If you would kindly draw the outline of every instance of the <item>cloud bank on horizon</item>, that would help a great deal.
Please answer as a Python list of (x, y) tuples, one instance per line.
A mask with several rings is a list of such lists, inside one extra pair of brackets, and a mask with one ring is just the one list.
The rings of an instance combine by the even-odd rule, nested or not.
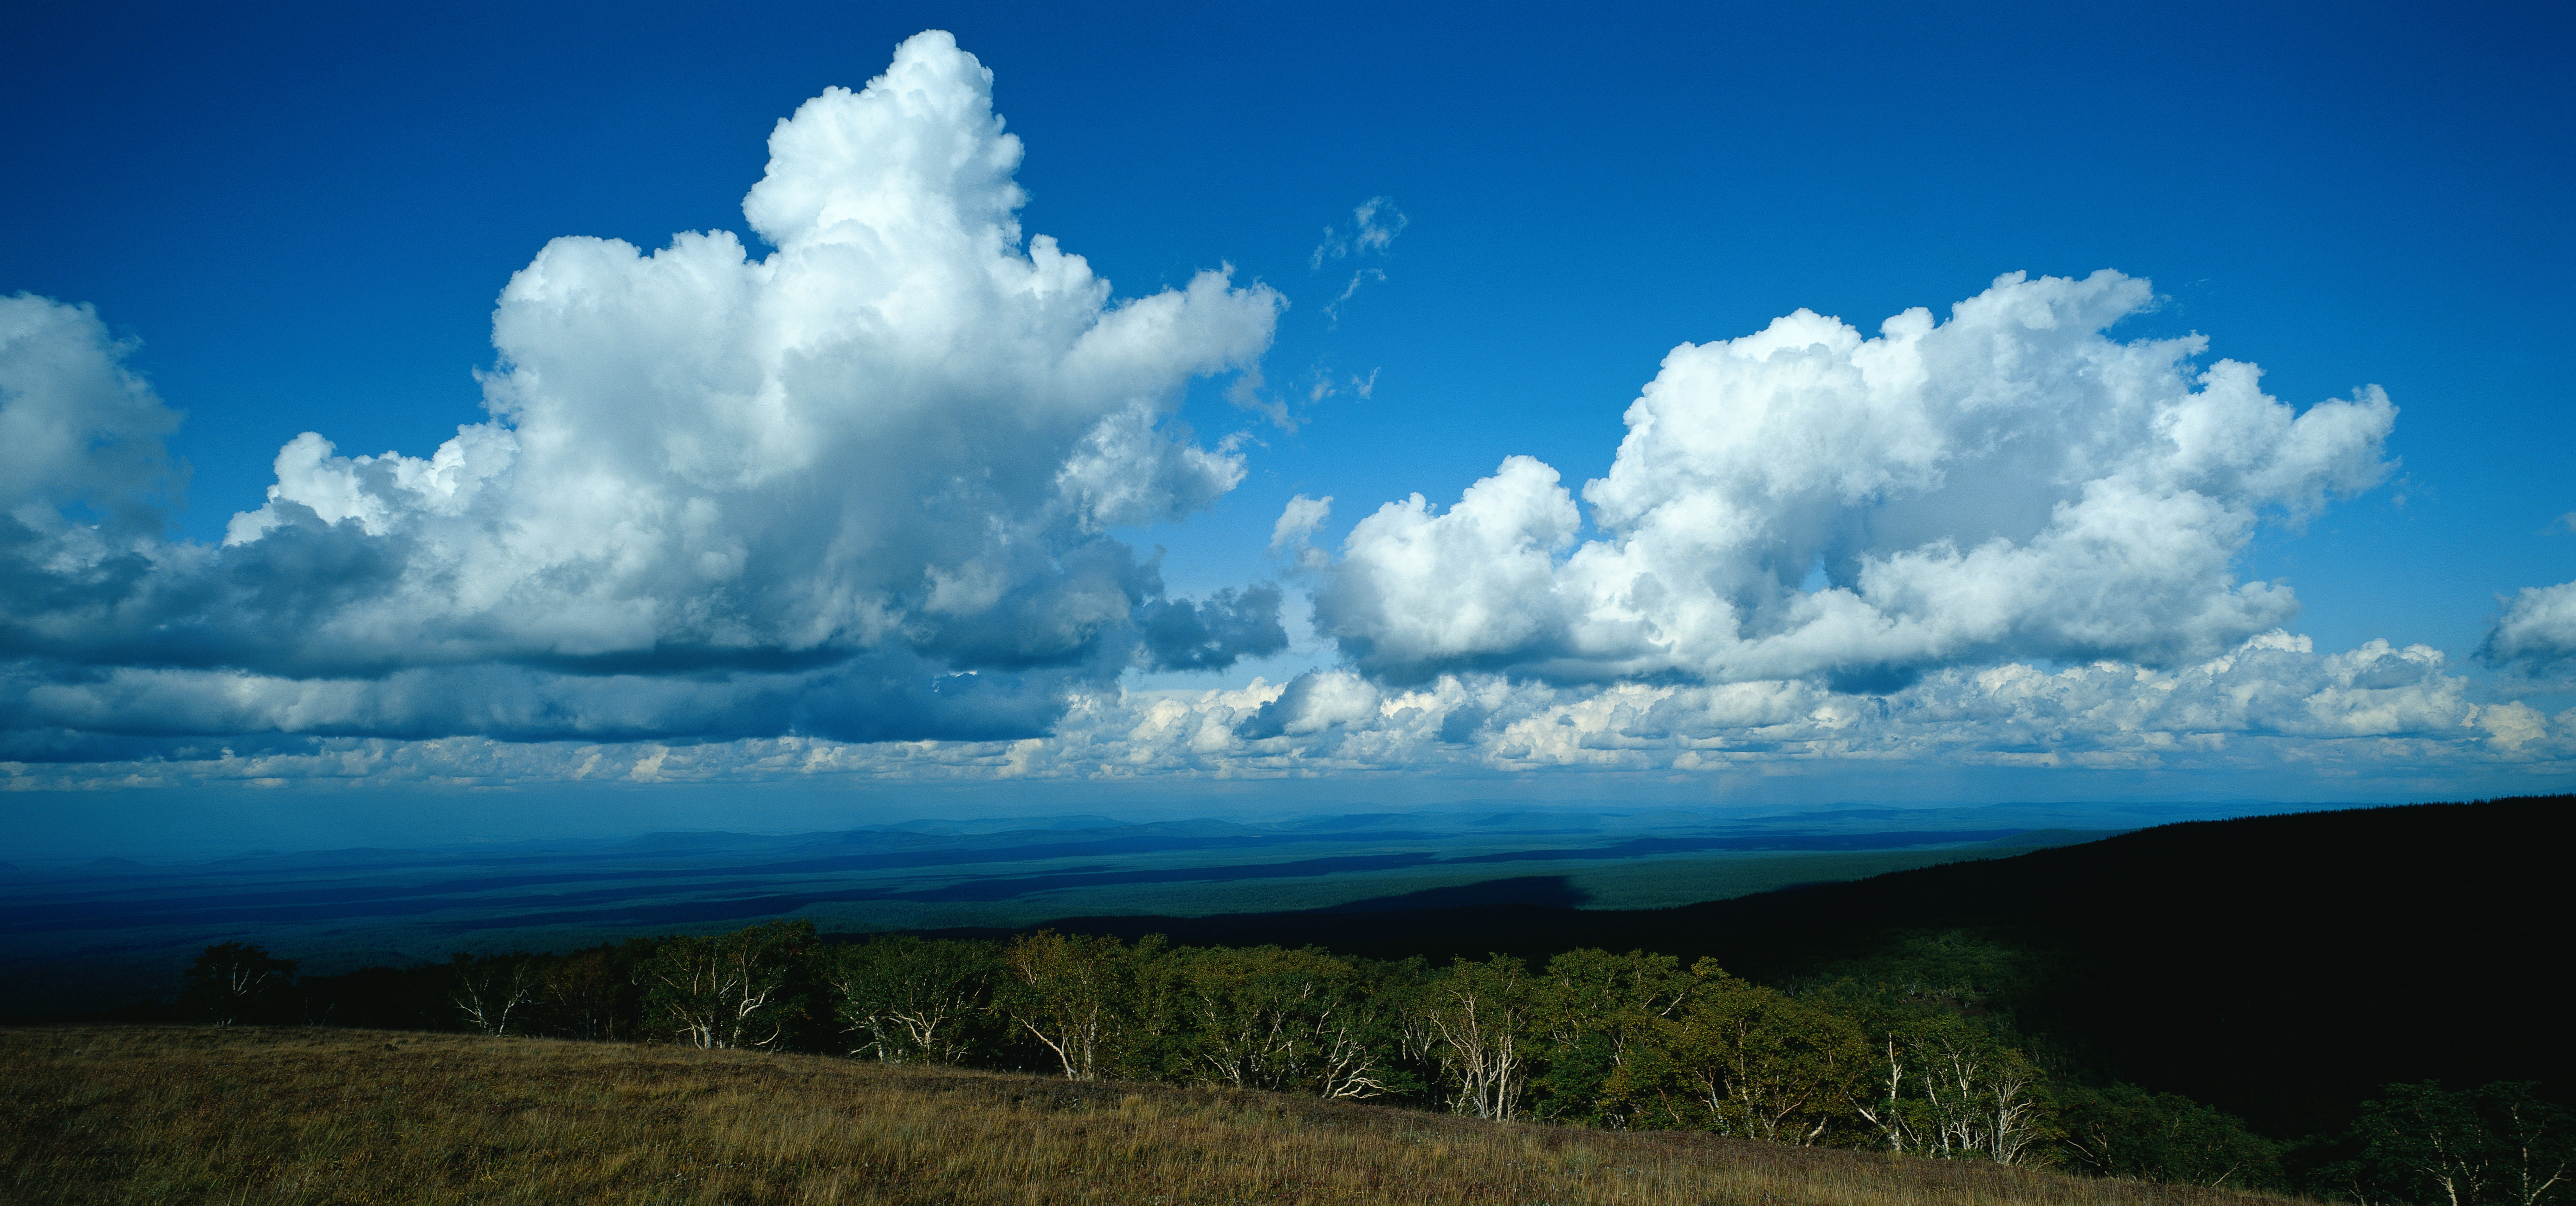
[[(1610, 472), (1574, 491), (1541, 459), (1515, 455), (1444, 510), (1418, 494), (1365, 515), (1334, 550), (1315, 545), (1332, 500), (1295, 499), (1273, 541), (1340, 663), (1281, 683), (1156, 692), (1122, 684), (1132, 670), (1222, 670), (1287, 647), (1282, 587), (1262, 582), (1180, 599), (1113, 529), (1184, 519), (1237, 487), (1250, 455), (1231, 439), (1205, 445), (1177, 417), (1193, 378), (1258, 375), (1285, 298), (1218, 270), (1152, 296), (1118, 299), (1081, 257), (1019, 227), (1021, 141), (1004, 131), (983, 66), (939, 32), (912, 38), (862, 91), (830, 89), (779, 123), (743, 213), (774, 250), (757, 260), (728, 232), (682, 234), (657, 252), (581, 236), (550, 242), (499, 296), (482, 421), (424, 457), (345, 455), (319, 432), (286, 444), (263, 506), (236, 514), (219, 546), (163, 540), (160, 520), (185, 478), (160, 445), (177, 424), (91, 310), (23, 294), (0, 303), (0, 781), (17, 788), (229, 780), (501, 781), (846, 776), (935, 780), (1595, 771), (1671, 775), (1829, 759), (2117, 768), (2309, 765), (2331, 775), (2471, 764), (2576, 767), (2576, 714), (2476, 702), (2436, 649), (2382, 643), (2326, 654), (2287, 632), (2298, 603), (2286, 586), (2236, 579), (2238, 560), (2264, 524), (2296, 524), (2385, 478), (2396, 407), (2375, 386), (2300, 411), (2263, 393), (2250, 363), (2197, 364), (2203, 339), (2117, 341), (2107, 331), (2155, 302), (2149, 283), (2104, 270), (2081, 280), (2009, 274), (1941, 319), (1913, 308), (1869, 336), (1803, 309), (1743, 338), (1676, 347), (1634, 404)], [(2503, 610), (2480, 659), (2538, 681), (2576, 668), (2576, 583), (2525, 590)], [(1381, 252), (1405, 219), (1378, 198), (1313, 258)]]

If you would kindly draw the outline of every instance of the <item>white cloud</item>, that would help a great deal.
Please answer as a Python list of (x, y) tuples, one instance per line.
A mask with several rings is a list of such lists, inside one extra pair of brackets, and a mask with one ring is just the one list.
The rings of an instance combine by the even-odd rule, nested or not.
[[(2576, 771), (2576, 709), (2551, 717), (2523, 704), (2477, 705), (2437, 650), (2373, 642), (2341, 654), (2320, 654), (2303, 638), (2269, 632), (2211, 658), (2159, 671), (2111, 661), (2045, 671), (2024, 664), (1938, 670), (1888, 696), (1849, 696), (1810, 681), (1560, 686), (1490, 674), (1448, 674), (1414, 688), (1389, 688), (1348, 670), (1317, 670), (1287, 683), (1198, 691), (1078, 690), (1049, 738), (853, 743), (806, 735), (676, 745), (647, 740), (521, 744), (481, 737), (410, 741), (345, 736), (259, 748), (239, 742), (173, 747), (151, 761), (0, 761), (0, 784), (18, 788), (279, 779), (478, 784), (651, 776), (663, 781), (819, 780), (946, 782), (1290, 779), (1321, 775), (1514, 778), (1547, 772), (1664, 780), (1675, 774), (1819, 772), (1873, 766), (1913, 769), (2021, 767), (2234, 775), (2293, 767), (2320, 790), (2341, 779), (2440, 783), (2431, 792), (2546, 786)], [(681, 690), (663, 679), (623, 683), (628, 689)]]
[(161, 442), (181, 421), (122, 361), (135, 345), (114, 340), (90, 306), (69, 306), (22, 293), (0, 299), (0, 512), (29, 531), (25, 539), (40, 533), (59, 538), (66, 523), (84, 518), (118, 536), (157, 529), (159, 495), (176, 488), (182, 475), (166, 458)]
[[(2381, 447), (2396, 410), (2376, 387), (2299, 412), (2259, 392), (2257, 368), (2228, 360), (2194, 371), (2203, 338), (2117, 342), (2102, 332), (2153, 302), (2147, 283), (2105, 271), (2083, 280), (2006, 276), (1939, 324), (1921, 308), (1888, 319), (1876, 338), (1803, 310), (1739, 340), (1677, 347), (1627, 414), (1628, 434), (1608, 475), (1583, 487), (1598, 536), (1581, 544), (1575, 500), (1543, 463), (1515, 456), (1443, 514), (1419, 498), (1388, 504), (1355, 527), (1317, 595), (1318, 622), (1371, 675), (1408, 683), (1463, 669), (1504, 669), (1566, 683), (1674, 674), (1709, 683), (1825, 676), (1852, 690), (1890, 690), (1929, 670), (2017, 659), (2128, 659), (2161, 666), (2209, 656), (2290, 619), (2297, 604), (2287, 588), (2235, 581), (2231, 566), (2265, 516), (2292, 522), (2385, 476)], [(1823, 589), (1802, 588), (1821, 567)]]
[[(2005, 277), (1940, 323), (1913, 309), (1871, 337), (1803, 310), (1745, 338), (1676, 348), (1635, 403), (1612, 470), (1575, 492), (1541, 460), (1516, 455), (1443, 510), (1417, 494), (1362, 518), (1334, 556), (1312, 545), (1334, 500), (1297, 495), (1273, 524), (1270, 549), (1313, 577), (1316, 622), (1348, 664), (1219, 690), (1120, 690), (1123, 669), (1214, 670), (1287, 645), (1275, 586), (1168, 599), (1153, 564), (1106, 532), (1195, 513), (1246, 477), (1235, 441), (1201, 446), (1173, 415), (1191, 378), (1237, 371), (1236, 400), (1294, 426), (1258, 376), (1282, 299), (1213, 271), (1154, 296), (1119, 300), (1079, 257), (1019, 228), (1018, 144), (992, 112), (989, 75), (942, 34), (923, 34), (863, 91), (830, 90), (779, 124), (744, 212), (775, 251), (756, 260), (727, 232), (684, 234), (651, 254), (614, 240), (556, 239), (508, 283), (495, 313), (489, 415), (428, 455), (346, 455), (318, 432), (286, 444), (265, 506), (236, 515), (220, 547), (159, 540), (159, 513), (181, 478), (160, 444), (176, 423), (93, 312), (22, 295), (0, 304), (0, 785), (24, 788), (308, 780), (489, 786), (532, 781), (1277, 779), (1310, 776), (1683, 776), (1836, 764), (2235, 771), (2296, 765), (2323, 775), (2576, 772), (2576, 714), (2476, 702), (2434, 649), (2380, 643), (2328, 654), (2281, 630), (2297, 606), (2288, 589), (2232, 576), (2255, 531), (2379, 482), (2394, 408), (2374, 387), (2300, 412), (2263, 394), (2250, 364), (2194, 365), (2201, 338), (2120, 343), (2104, 331), (2153, 302), (2144, 281)], [(2576, 583), (2510, 600), (2481, 657), (2548, 674), (2576, 658)], [(1406, 219), (1378, 198), (1328, 234), (1313, 263), (1384, 255)]]
[(2576, 670), (2576, 581), (2543, 588), (2524, 588), (2505, 604), (2503, 614), (2495, 621), (2479, 653), (2482, 660), (2502, 668), (2516, 668), (2535, 676), (2548, 676)]
[(1396, 208), (1389, 198), (1381, 196), (1368, 199), (1355, 207), (1349, 228), (1326, 226), (1322, 240), (1310, 255), (1310, 266), (1319, 270), (1327, 260), (1387, 253), (1394, 239), (1409, 225), (1409, 217)]
[[(1410, 218), (1395, 207), (1390, 199), (1382, 196), (1368, 199), (1354, 209), (1350, 227), (1326, 226), (1322, 240), (1310, 255), (1310, 266), (1319, 271), (1327, 261), (1387, 254), (1395, 238), (1409, 225)], [(1343, 307), (1367, 281), (1386, 281), (1384, 269), (1364, 266), (1356, 269), (1339, 295), (1322, 308), (1329, 322), (1337, 324)]]
[(1273, 553), (1294, 552), (1302, 557), (1311, 552), (1310, 544), (1313, 534), (1329, 516), (1333, 497), (1328, 495), (1319, 500), (1299, 493), (1290, 499), (1275, 522), (1269, 548)]
[[(45, 688), (22, 705), (24, 723), (133, 732), (501, 733), (518, 735), (819, 733), (851, 738), (1041, 732), (1078, 684), (1106, 682), (1130, 664), (1206, 667), (1281, 645), (1274, 589), (1231, 592), (1199, 604), (1164, 599), (1154, 567), (1102, 531), (1190, 514), (1242, 480), (1241, 455), (1197, 445), (1172, 416), (1191, 377), (1252, 368), (1269, 344), (1281, 298), (1204, 271), (1182, 288), (1125, 300), (1050, 237), (1020, 231), (1019, 144), (991, 109), (990, 73), (942, 32), (913, 37), (865, 90), (828, 89), (775, 128), (768, 171), (743, 202), (752, 227), (777, 250), (754, 260), (731, 232), (684, 233), (651, 254), (614, 239), (557, 238), (508, 282), (493, 318), (499, 365), (483, 379), (490, 421), (465, 426), (429, 457), (345, 455), (317, 432), (284, 447), (266, 505), (234, 517), (223, 546), (82, 544), (58, 533), (11, 562), (30, 587), (0, 604), (0, 634)], [(139, 481), (169, 416), (115, 361), (118, 351), (88, 313), (21, 297), (3, 312), (9, 425), (87, 450), (10, 481), (51, 498), (118, 506), (99, 483)]]

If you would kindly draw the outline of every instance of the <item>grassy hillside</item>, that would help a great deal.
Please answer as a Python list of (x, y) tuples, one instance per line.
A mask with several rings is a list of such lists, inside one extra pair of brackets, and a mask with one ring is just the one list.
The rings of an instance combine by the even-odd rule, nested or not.
[(2283, 1201), (2255, 1195), (2077, 1178), (1986, 1164), (1783, 1147), (1685, 1134), (1617, 1134), (1473, 1120), (1267, 1094), (1067, 1081), (804, 1056), (363, 1031), (89, 1027), (0, 1030), (0, 1199), (27, 1203), (804, 1202), (1391, 1202), (2011, 1204), (2224, 1206)]

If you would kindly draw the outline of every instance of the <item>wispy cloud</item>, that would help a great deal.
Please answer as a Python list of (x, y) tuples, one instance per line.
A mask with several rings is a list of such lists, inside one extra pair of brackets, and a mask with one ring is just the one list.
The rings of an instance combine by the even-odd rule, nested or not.
[[(1382, 257), (1388, 253), (1395, 238), (1409, 225), (1409, 218), (1382, 195), (1363, 202), (1353, 210), (1353, 221), (1347, 226), (1326, 226), (1322, 240), (1310, 255), (1310, 268), (1320, 271), (1328, 261), (1361, 260), (1373, 255)], [(1355, 296), (1365, 281), (1384, 282), (1387, 278), (1384, 269), (1373, 266), (1357, 267), (1338, 296), (1322, 308), (1330, 321), (1337, 324), (1343, 306)]]

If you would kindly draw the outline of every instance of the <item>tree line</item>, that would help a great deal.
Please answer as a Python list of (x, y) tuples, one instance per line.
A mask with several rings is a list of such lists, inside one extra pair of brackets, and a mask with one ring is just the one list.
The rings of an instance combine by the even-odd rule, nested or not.
[(2341, 1135), (2283, 1146), (2209, 1105), (2120, 1083), (2088, 1083), (1973, 1001), (1913, 984), (1851, 977), (1785, 990), (1732, 977), (1713, 961), (1582, 948), (1533, 964), (1518, 958), (1368, 960), (1310, 948), (1194, 946), (1042, 931), (997, 941), (885, 937), (859, 942), (823, 941), (809, 922), (777, 921), (724, 934), (636, 939), (565, 954), (456, 955), (447, 963), (297, 978), (294, 963), (238, 942), (209, 947), (186, 972), (181, 1007), (203, 1020), (434, 1029), (724, 1048), (824, 1051), (867, 1060), (1019, 1070), (1066, 1077), (1210, 1084), (1611, 1129), (1691, 1130), (1775, 1142), (2056, 1167), (2100, 1176), (2307, 1192), (2364, 1203), (2544, 1203), (2569, 1201), (2569, 1116), (2523, 1083), (2453, 1093), (2435, 1085), (2391, 1086)]

